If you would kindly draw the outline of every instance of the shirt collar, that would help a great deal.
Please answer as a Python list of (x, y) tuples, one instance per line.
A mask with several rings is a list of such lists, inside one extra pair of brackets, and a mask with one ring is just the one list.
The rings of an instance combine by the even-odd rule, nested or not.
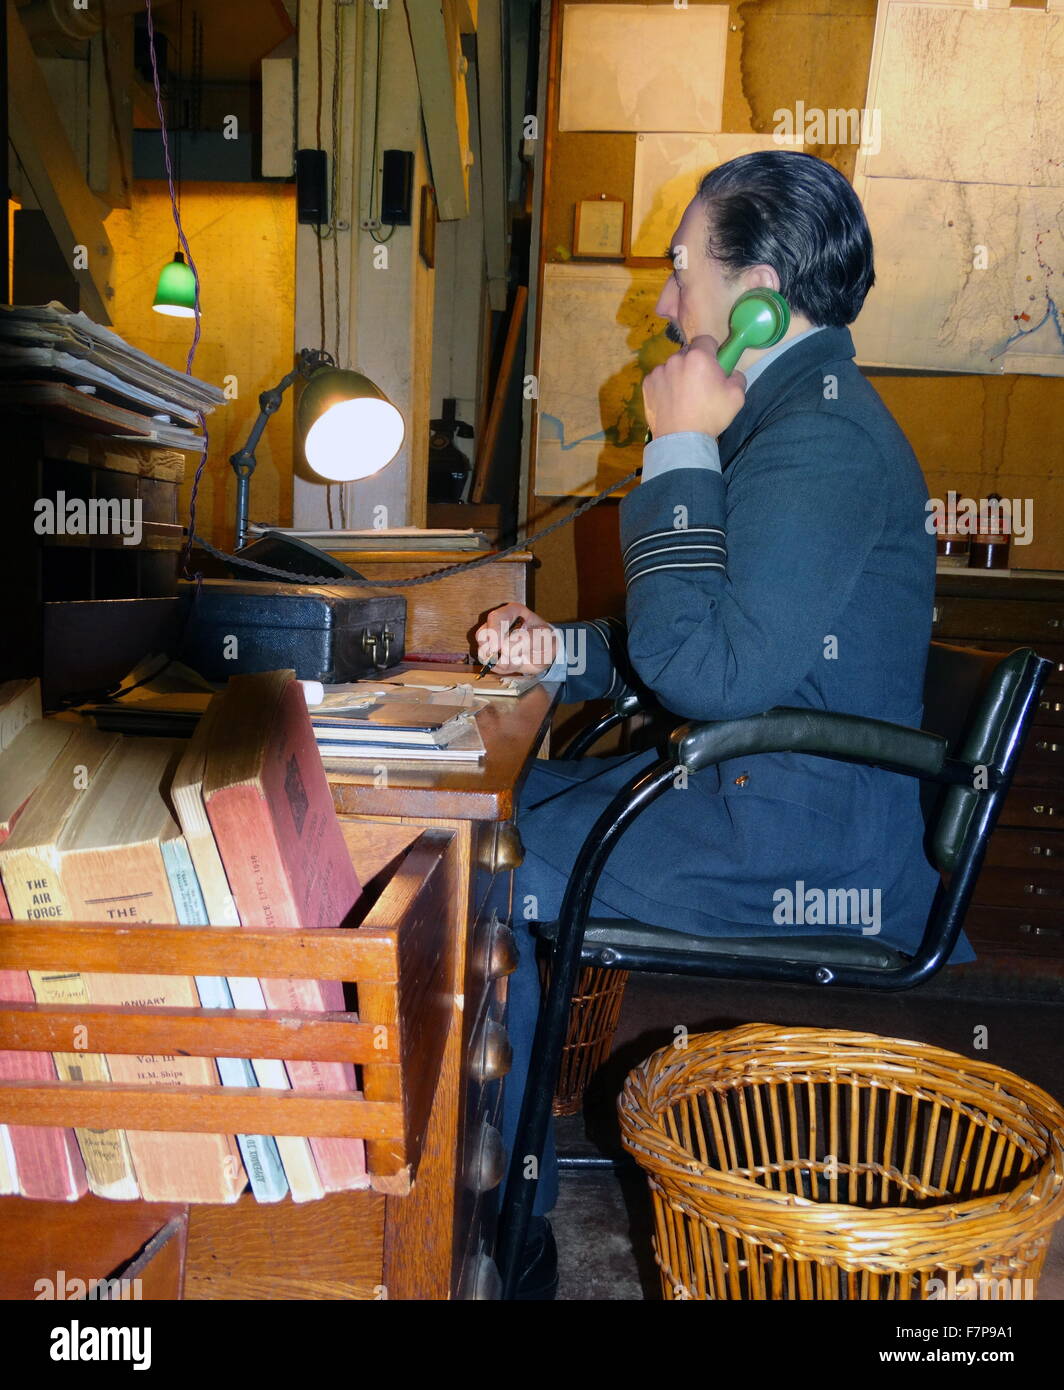
[(748, 388), (772, 362), (789, 349), (823, 330), (827, 326), (821, 325), (804, 331), (792, 338), (778, 344), (766, 352), (758, 361), (748, 368), (742, 369)]

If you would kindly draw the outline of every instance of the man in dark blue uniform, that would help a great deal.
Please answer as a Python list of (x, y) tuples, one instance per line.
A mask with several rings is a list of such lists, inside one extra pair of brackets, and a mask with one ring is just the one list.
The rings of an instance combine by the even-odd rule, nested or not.
[[(644, 404), (653, 440), (644, 450), (641, 484), (619, 505), (627, 593), (625, 618), (551, 626), (519, 604), (491, 612), (477, 636), (484, 654), (502, 653), (497, 671), (536, 671), (564, 682), (565, 702), (615, 695), (637, 684), (680, 719), (735, 719), (782, 705), (856, 714), (917, 727), (932, 615), (936, 546), (926, 523), (927, 490), (919, 465), (897, 423), (855, 365), (849, 328), (874, 280), (870, 233), (859, 201), (844, 177), (822, 160), (793, 151), (743, 155), (705, 176), (672, 241), (673, 273), (656, 307), (681, 349), (643, 381)], [(630, 917), (702, 936), (855, 930), (911, 950), (920, 938), (939, 877), (923, 853), (918, 782), (887, 771), (801, 755), (768, 753), (743, 757), (697, 774), (656, 801), (620, 840), (599, 882), (593, 916)], [(658, 753), (535, 763), (521, 797), (519, 826), (526, 853), (515, 887), (515, 925), (521, 932), (521, 964), (511, 983), (510, 1027), (516, 1058), (506, 1089), (505, 1138), (513, 1141), (539, 995), (528, 921), (555, 918), (577, 847), (617, 789)], [(789, 332), (775, 348), (745, 352), (735, 373), (726, 377), (715, 359), (736, 297), (753, 287), (778, 290), (792, 308)], [(547, 1148), (537, 1198), (533, 1240), (549, 1252), (548, 1213), (558, 1193), (553, 1151)], [(549, 1280), (526, 1295), (549, 1297)], [(963, 940), (953, 961), (973, 958)], [(843, 918), (822, 915), (829, 901)]]

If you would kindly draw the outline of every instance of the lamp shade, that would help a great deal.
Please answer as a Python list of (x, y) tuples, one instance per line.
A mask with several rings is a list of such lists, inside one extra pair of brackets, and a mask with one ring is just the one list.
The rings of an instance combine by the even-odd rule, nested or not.
[(185, 262), (183, 254), (178, 250), (172, 262), (163, 267), (159, 277), (153, 307), (156, 312), (176, 317), (195, 317), (196, 285), (194, 273)]
[(302, 392), (297, 409), (297, 423), (308, 465), (320, 476), (332, 481), (347, 482), (370, 476), (391, 462), (401, 447), (405, 432), (402, 415), (375, 383), (360, 373), (331, 367), (322, 367), (311, 374)]

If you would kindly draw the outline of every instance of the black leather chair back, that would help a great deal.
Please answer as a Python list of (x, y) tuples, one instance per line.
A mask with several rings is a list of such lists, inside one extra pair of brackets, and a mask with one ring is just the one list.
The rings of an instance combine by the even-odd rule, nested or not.
[[(963, 648), (935, 642), (930, 645), (925, 681), (923, 729), (948, 740), (949, 754), (973, 765), (1000, 768), (1007, 751), (1019, 735), (1032, 684), (1045, 661), (1029, 649), (1018, 649), (1008, 654)], [(954, 866), (980, 795), (974, 777), (972, 787), (956, 786), (943, 787), (925, 781), (920, 788), (928, 834), (928, 854), (937, 867), (949, 872)]]

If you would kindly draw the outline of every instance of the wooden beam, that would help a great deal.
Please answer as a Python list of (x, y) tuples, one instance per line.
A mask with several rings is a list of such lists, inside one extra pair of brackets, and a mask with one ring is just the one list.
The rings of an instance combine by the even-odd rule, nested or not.
[(104, 325), (111, 322), (108, 291), (114, 253), (102, 221), (108, 209), (90, 190), (69, 142), (13, 0), (6, 0), (9, 50), (9, 104), (10, 138), (20, 163), (64, 255), (74, 266), (76, 246), (86, 247), (86, 266), (76, 270), (82, 295), (82, 307), (88, 315)]
[(133, 174), (132, 135), (133, 126), (131, 84), (133, 73), (133, 16), (109, 17), (109, 28), (89, 41), (89, 149), (88, 180), (91, 190), (112, 207), (130, 208), (131, 204), (131, 186)]
[(505, 128), (504, 73), (501, 0), (480, 0), (477, 68), (479, 103), (480, 168), (483, 194), (484, 235), (488, 292), (491, 309), (505, 311), (508, 295), (509, 229), (508, 168), (506, 149), (509, 132)]
[(263, 177), (290, 177), (295, 171), (295, 89), (295, 59), (291, 57), (268, 57), (261, 61), (261, 115), (262, 129), (261, 152), (261, 172)]
[(466, 216), (469, 208), (468, 115), (463, 64), (456, 23), (452, 23), (453, 4), (444, 5), (440, 0), (407, 0), (406, 6), (426, 132), (429, 157), (440, 220), (449, 220)]

